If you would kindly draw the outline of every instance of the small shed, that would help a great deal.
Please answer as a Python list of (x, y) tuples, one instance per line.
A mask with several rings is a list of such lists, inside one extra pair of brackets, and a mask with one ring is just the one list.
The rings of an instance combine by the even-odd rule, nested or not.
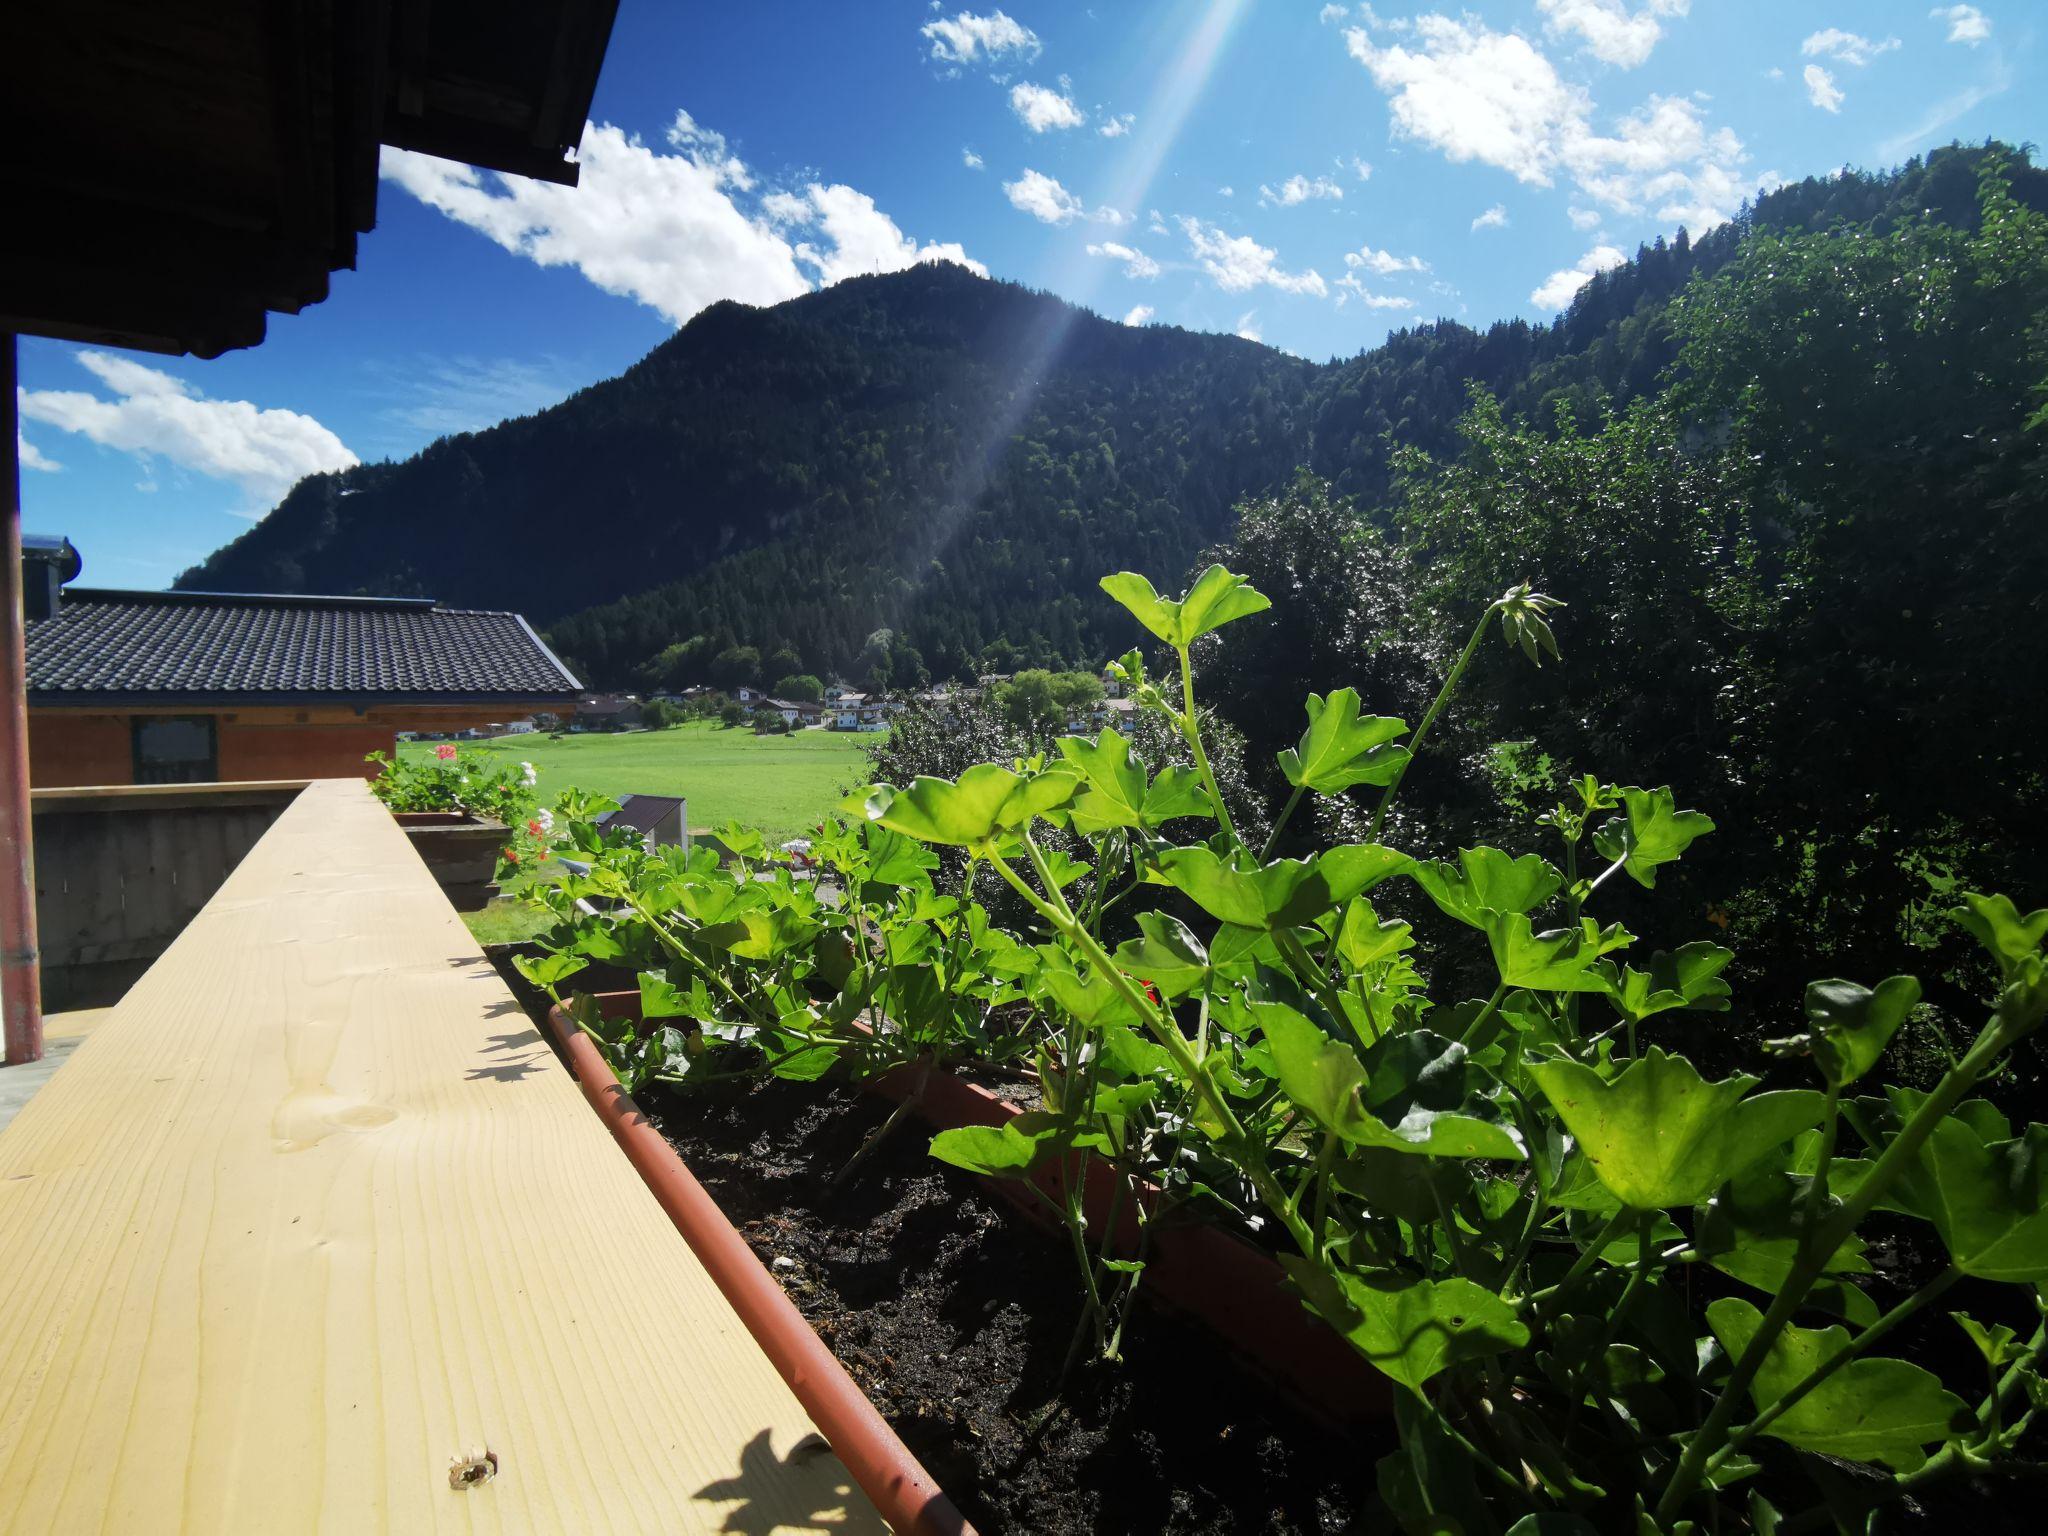
[(654, 844), (687, 848), (689, 844), (686, 798), (672, 796), (629, 794), (620, 797), (619, 809), (600, 818), (601, 824), (610, 827), (626, 827), (652, 839)]

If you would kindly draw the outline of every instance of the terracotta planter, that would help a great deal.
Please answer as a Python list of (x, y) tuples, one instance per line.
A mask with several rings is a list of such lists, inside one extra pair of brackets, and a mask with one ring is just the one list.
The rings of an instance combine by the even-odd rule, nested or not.
[[(558, 1008), (550, 1008), (547, 1021), (585, 1095), (737, 1315), (787, 1383), (835, 1453), (892, 1530), (903, 1536), (976, 1536), (973, 1529), (894, 1432), (673, 1149), (625, 1091), (592, 1041)], [(638, 994), (600, 994), (600, 1005), (608, 1017), (638, 1015)]]
[[(1237, 1234), (1210, 1224), (1167, 1224), (1154, 1230), (1141, 1296), (1212, 1332), (1246, 1368), (1318, 1418), (1345, 1427), (1381, 1421), (1393, 1410), (1392, 1383), (1299, 1301), (1274, 1257)], [(950, 1071), (904, 1066), (864, 1085), (865, 1090), (898, 1103), (917, 1092), (916, 1113), (937, 1131), (971, 1125), (999, 1125), (1024, 1110)], [(1032, 1180), (1057, 1199), (1064, 1178), (1083, 1177), (1084, 1210), (1097, 1231), (1108, 1218), (1115, 1183), (1110, 1167), (1091, 1155), (1082, 1167), (1049, 1165)], [(1052, 1226), (1043, 1206), (1018, 1179), (987, 1179), (982, 1182), (1038, 1225)], [(638, 1018), (638, 992), (596, 994), (601, 1012), (608, 1018)], [(1117, 1236), (1128, 1254), (1136, 1239), (1136, 1222), (1126, 1203)], [(1139, 1197), (1156, 1200), (1159, 1189), (1146, 1184)], [(561, 1019), (556, 1028), (575, 1032), (573, 1024)]]
[(494, 880), (500, 853), (511, 838), (511, 829), (498, 821), (461, 811), (393, 813), (396, 820), (455, 908), (464, 912), (481, 910), (495, 892)]

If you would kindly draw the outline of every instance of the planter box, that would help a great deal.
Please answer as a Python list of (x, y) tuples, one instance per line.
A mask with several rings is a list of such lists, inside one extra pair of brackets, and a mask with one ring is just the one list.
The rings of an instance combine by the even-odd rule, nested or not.
[[(1273, 1255), (1222, 1226), (1169, 1223), (1155, 1230), (1140, 1296), (1213, 1333), (1243, 1366), (1322, 1421), (1346, 1428), (1384, 1421), (1393, 1409), (1392, 1382), (1302, 1304)], [(997, 1126), (1024, 1110), (948, 1070), (901, 1066), (864, 1085), (866, 1091), (897, 1102), (919, 1092), (915, 1110), (935, 1131), (971, 1125)], [(1084, 1168), (1043, 1167), (1032, 1179), (1056, 1199), (1064, 1176), (1082, 1177), (1085, 1214), (1098, 1232), (1108, 1217), (1115, 1182), (1108, 1166), (1090, 1155)], [(983, 1179), (983, 1183), (1039, 1226), (1051, 1222), (1021, 1179)], [(639, 1018), (638, 991), (594, 994), (606, 1018)], [(1126, 1208), (1117, 1237), (1127, 1254), (1136, 1240), (1135, 1222)], [(582, 1036), (573, 1023), (553, 1009), (550, 1018), (558, 1034)], [(1157, 1198), (1158, 1189), (1146, 1185), (1140, 1198)]]
[(394, 820), (405, 830), (406, 835), (457, 911), (466, 912), (481, 910), (495, 892), (494, 880), (500, 853), (510, 839), (510, 829), (500, 822), (458, 811), (394, 813)]

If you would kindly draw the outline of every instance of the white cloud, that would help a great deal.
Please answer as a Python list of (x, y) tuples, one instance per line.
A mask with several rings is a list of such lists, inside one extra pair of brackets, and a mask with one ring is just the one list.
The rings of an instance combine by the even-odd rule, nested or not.
[(1119, 243), (1105, 242), (1098, 244), (1089, 244), (1086, 248), (1088, 254), (1117, 260), (1123, 263), (1126, 276), (1135, 279), (1154, 279), (1163, 271), (1159, 263), (1144, 252)]
[(1035, 134), (1054, 129), (1069, 129), (1079, 126), (1086, 118), (1070, 97), (1056, 90), (1032, 83), (1020, 82), (1010, 92), (1010, 105), (1020, 120)]
[(1297, 174), (1286, 179), (1278, 189), (1265, 185), (1260, 186), (1259, 200), (1262, 206), (1293, 206), (1314, 199), (1343, 199), (1344, 189), (1331, 178), (1318, 176), (1312, 180)]
[(1130, 112), (1106, 117), (1098, 128), (1099, 135), (1108, 138), (1118, 138), (1128, 135), (1135, 122), (1135, 115)]
[(1395, 133), (1433, 147), (1455, 162), (1481, 161), (1533, 185), (1549, 186), (1565, 175), (1589, 198), (1622, 212), (1654, 211), (1658, 217), (1706, 224), (1721, 221), (1745, 191), (1739, 169), (1746, 156), (1741, 142), (1729, 129), (1709, 130), (1697, 101), (1653, 94), (1605, 135), (1592, 127), (1593, 103), (1585, 88), (1564, 81), (1546, 56), (1519, 34), (1495, 32), (1476, 20), (1426, 14), (1413, 23), (1413, 45), (1378, 47), (1362, 27), (1346, 31), (1347, 48), (1388, 96)]
[(1661, 18), (1682, 17), (1688, 13), (1690, 0), (1648, 0), (1633, 11), (1621, 0), (1537, 0), (1538, 10), (1544, 15), (1546, 29), (1553, 34), (1575, 34), (1586, 50), (1605, 63), (1632, 69), (1646, 62), (1662, 34)]
[(1245, 292), (1264, 285), (1286, 292), (1324, 297), (1328, 291), (1325, 280), (1313, 269), (1291, 274), (1278, 267), (1277, 251), (1260, 245), (1248, 236), (1227, 236), (1221, 229), (1185, 215), (1178, 220), (1196, 260), (1221, 289), (1227, 292)]
[(1341, 307), (1351, 298), (1355, 298), (1366, 308), (1381, 310), (1407, 309), (1413, 306), (1415, 300), (1406, 296), (1382, 294), (1370, 291), (1354, 270), (1337, 279), (1337, 303)]
[(1227, 198), (1231, 198), (1235, 196), (1235, 190), (1233, 186), (1226, 185), (1218, 188), (1218, 195)]
[(1865, 67), (1881, 54), (1903, 47), (1896, 35), (1877, 41), (1832, 26), (1813, 33), (1802, 42), (1802, 55), (1809, 57), (1830, 58), (1854, 67)]
[(1127, 326), (1141, 326), (1150, 322), (1156, 313), (1152, 306), (1140, 304), (1129, 310), (1123, 318), (1122, 323)]
[(999, 10), (984, 16), (962, 10), (952, 19), (941, 18), (925, 24), (919, 31), (931, 44), (930, 57), (941, 62), (957, 65), (994, 60), (1012, 53), (1026, 60), (1036, 58), (1043, 47), (1037, 35)]
[(1370, 179), (1373, 169), (1372, 164), (1354, 155), (1347, 162), (1359, 181), (1363, 182)]
[(1384, 276), (1404, 272), (1428, 272), (1429, 264), (1417, 256), (1396, 256), (1385, 250), (1376, 250), (1367, 244), (1355, 252), (1347, 253), (1344, 258), (1345, 266), (1354, 270), (1362, 269)]
[[(541, 266), (573, 266), (600, 289), (647, 304), (678, 325), (720, 298), (769, 305), (854, 273), (896, 269), (918, 260), (947, 259), (983, 271), (956, 243), (916, 245), (864, 194), (848, 186), (819, 184), (756, 196), (756, 178), (719, 135), (680, 110), (665, 136), (677, 153), (661, 153), (612, 125), (587, 125), (579, 153), (581, 184), (576, 189), (515, 177), (487, 176), (465, 165), (395, 149), (384, 150), (381, 174), (431, 206)], [(816, 227), (831, 241), (791, 243), (789, 232)]]
[(1085, 208), (1080, 199), (1065, 189), (1058, 180), (1027, 167), (1017, 180), (1003, 184), (1003, 190), (1014, 207), (1048, 224), (1065, 224), (1080, 216)]
[(17, 397), (22, 415), (144, 459), (163, 458), (209, 477), (232, 481), (257, 502), (274, 502), (306, 475), (350, 467), (360, 462), (332, 431), (310, 416), (286, 409), (263, 409), (248, 401), (212, 399), (170, 374), (120, 356), (88, 349), (79, 351), (76, 359), (116, 396), (111, 400), (84, 391), (20, 390)]
[(1331, 3), (1323, 5), (1319, 13), (1319, 22), (1327, 25), (1346, 18), (1348, 14), (1347, 6), (1340, 4)]
[(793, 249), (798, 260), (816, 269), (821, 284), (828, 286), (849, 277), (901, 270), (922, 261), (944, 260), (959, 264), (985, 277), (986, 267), (968, 257), (958, 243), (916, 245), (867, 195), (843, 184), (828, 186), (812, 183), (807, 189), (801, 214), (786, 219), (799, 227), (818, 229), (829, 243), (798, 242)]
[(974, 169), (982, 169), (985, 163), (982, 157), (970, 148), (963, 147), (962, 152), (963, 165), (967, 168)]
[(1844, 92), (1837, 88), (1830, 72), (1820, 66), (1809, 64), (1803, 70), (1802, 75), (1810, 103), (1830, 113), (1838, 113), (1845, 96)]
[[(44, 454), (32, 444), (17, 429), (17, 455), (20, 468), (52, 473), (61, 471), (63, 465)], [(18, 397), (23, 392), (17, 389)]]
[(1990, 38), (1992, 28), (1990, 20), (1973, 4), (1953, 4), (1934, 8), (1929, 14), (1932, 19), (1945, 20), (1950, 24), (1945, 41), (1974, 47)]
[[(565, 399), (576, 387), (579, 379), (559, 359), (483, 358), (435, 353), (412, 358), (378, 359), (367, 365), (379, 386), (394, 402), (378, 414), (396, 424), (435, 436), (480, 430), (508, 419), (529, 415)], [(408, 453), (416, 444), (408, 434), (399, 447)]]
[(1236, 322), (1235, 333), (1239, 338), (1254, 342), (1263, 342), (1262, 334), (1256, 324), (1256, 310), (1242, 314)]
[(1500, 228), (1508, 226), (1509, 218), (1504, 205), (1497, 203), (1473, 219), (1470, 227), (1473, 232), (1487, 228)]
[(1568, 218), (1574, 228), (1582, 231), (1594, 228), (1601, 222), (1603, 216), (1597, 211), (1576, 206), (1568, 208)]
[(1531, 293), (1531, 302), (1541, 310), (1553, 312), (1565, 309), (1578, 291), (1600, 271), (1622, 264), (1626, 258), (1620, 250), (1610, 245), (1600, 245), (1587, 252), (1573, 267), (1555, 272)]

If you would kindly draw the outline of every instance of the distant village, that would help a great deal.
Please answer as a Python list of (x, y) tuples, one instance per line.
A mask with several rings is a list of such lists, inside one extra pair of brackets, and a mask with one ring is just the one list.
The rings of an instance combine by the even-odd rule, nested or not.
[[(882, 732), (903, 712), (914, 707), (926, 708), (943, 721), (970, 704), (988, 699), (1010, 681), (1010, 674), (987, 674), (971, 685), (948, 683), (929, 688), (882, 693), (861, 691), (840, 682), (826, 685), (819, 700), (781, 698), (747, 685), (729, 691), (706, 686), (638, 693), (588, 693), (578, 699), (572, 711), (535, 713), (521, 718), (456, 731), (400, 733), (401, 739), (475, 739), (511, 734), (588, 734), (657, 728), (691, 719), (717, 719), (767, 735), (815, 728), (845, 732)], [(1101, 676), (1101, 696), (1073, 707), (1063, 726), (1068, 733), (1093, 734), (1105, 727), (1124, 732), (1137, 708), (1119, 679), (1106, 670)]]

